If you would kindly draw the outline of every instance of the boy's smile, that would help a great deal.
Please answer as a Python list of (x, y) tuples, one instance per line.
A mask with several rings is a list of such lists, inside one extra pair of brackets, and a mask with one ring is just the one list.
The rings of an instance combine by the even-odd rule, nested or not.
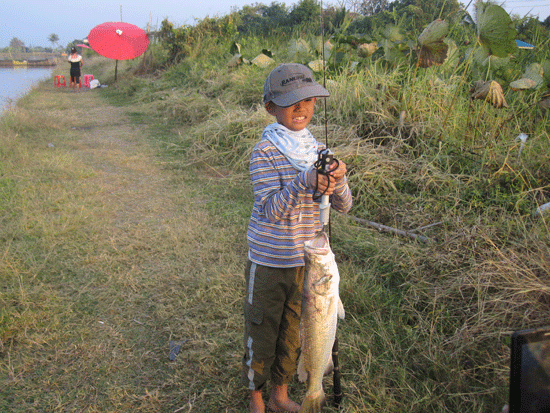
[(270, 114), (276, 117), (278, 123), (293, 131), (299, 131), (307, 127), (313, 116), (315, 103), (316, 103), (316, 98), (307, 98), (289, 107), (281, 107), (274, 104), (267, 106), (267, 109)]

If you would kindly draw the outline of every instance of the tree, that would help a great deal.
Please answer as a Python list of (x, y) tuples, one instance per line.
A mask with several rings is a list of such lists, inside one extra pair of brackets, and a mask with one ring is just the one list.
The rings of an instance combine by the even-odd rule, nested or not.
[(345, 7), (335, 8), (334, 6), (330, 6), (323, 10), (323, 16), (324, 26), (325, 33), (332, 33), (343, 25), (346, 21), (346, 17), (349, 15)]
[(237, 24), (237, 28), (240, 33), (245, 34), (255, 34), (259, 35), (264, 33), (264, 21), (265, 19), (264, 14), (266, 6), (265, 5), (256, 3), (255, 5), (245, 5), (242, 9), (237, 12), (239, 19)]
[(25, 47), (25, 46), (24, 42), (19, 39), (15, 37), (10, 41), (10, 44), (8, 45), (14, 49), (24, 49)]
[(79, 39), (74, 39), (73, 41), (68, 43), (64, 50), (68, 54), (70, 53), (72, 48), (77, 46), (78, 44), (82, 44), (83, 42), (83, 40)]
[(52, 46), (54, 46), (58, 43), (59, 39), (58, 35), (54, 33), (53, 33), (48, 37), (48, 41), (52, 43)]
[(417, 26), (423, 27), (438, 18), (444, 19), (448, 16), (459, 11), (463, 10), (463, 6), (456, 0), (394, 0), (389, 6), (390, 11), (393, 10), (399, 14), (405, 13), (414, 17)]
[(339, 1), (338, 2), (338, 6), (346, 9), (351, 13), (355, 14), (360, 13), (363, 1), (359, 0), (341, 0)]
[(296, 5), (295, 5), (289, 15), (290, 24), (293, 26), (300, 26), (302, 27), (310, 25), (313, 27), (318, 27), (319, 23), (320, 13), (320, 5), (314, 0), (302, 0)]
[(361, 14), (367, 16), (371, 16), (379, 13), (385, 10), (389, 10), (389, 4), (388, 0), (365, 0), (361, 3), (360, 10)]
[(287, 25), (288, 13), (287, 9), (284, 3), (280, 3), (272, 2), (270, 6), (265, 8), (263, 11), (262, 16), (270, 21), (270, 24), (275, 27), (285, 26)]

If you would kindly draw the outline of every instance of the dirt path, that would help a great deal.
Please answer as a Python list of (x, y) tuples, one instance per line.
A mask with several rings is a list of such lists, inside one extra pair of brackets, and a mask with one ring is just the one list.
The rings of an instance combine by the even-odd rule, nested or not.
[[(133, 124), (126, 112), (131, 109), (112, 106), (101, 95), (101, 90), (76, 93), (44, 86), (35, 98), (26, 103), (23, 115), (43, 123), (54, 131), (35, 133), (28, 141), (31, 157), (20, 174), (31, 188), (26, 215), (34, 217), (31, 223), (21, 221), (16, 239), (29, 238), (30, 233), (41, 233), (33, 242), (12, 241), (3, 252), (5, 259), (20, 263), (19, 254), (32, 255), (37, 264), (19, 271), (31, 274), (22, 284), (21, 300), (27, 309), (28, 326), (16, 335), (3, 358), (9, 359), (4, 399), (17, 408), (9, 411), (241, 411), (244, 396), (238, 381), (240, 365), (240, 333), (244, 228), (238, 228), (215, 210), (219, 201), (205, 195), (203, 187), (220, 185), (220, 178), (192, 177), (185, 172), (166, 168), (167, 160), (160, 157), (149, 139), (149, 125)], [(175, 361), (168, 361), (170, 341), (185, 343)]]
[(147, 125), (132, 125), (123, 108), (111, 106), (106, 107), (105, 102), (93, 91), (79, 94), (78, 102), (81, 106), (80, 110), (86, 113), (86, 120), (74, 129), (80, 137), (74, 146), (82, 160), (96, 172), (96, 184), (103, 188), (104, 202), (114, 207), (112, 223), (123, 228), (145, 221), (156, 220), (158, 224), (164, 219), (178, 219), (174, 205), (170, 198), (173, 188), (168, 185), (170, 178), (159, 166), (146, 139)]

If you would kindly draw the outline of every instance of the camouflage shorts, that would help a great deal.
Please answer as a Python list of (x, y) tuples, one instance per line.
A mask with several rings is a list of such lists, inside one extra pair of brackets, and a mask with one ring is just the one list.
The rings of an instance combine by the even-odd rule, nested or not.
[(247, 288), (244, 303), (244, 312), (245, 326), (244, 343), (245, 353), (243, 358), (242, 381), (249, 390), (260, 390), (269, 378), (276, 384), (284, 384), (289, 383), (296, 371), (300, 346), (299, 339), (299, 331), (304, 271), (304, 267), (290, 268), (274, 268), (262, 266), (248, 261), (245, 274)]

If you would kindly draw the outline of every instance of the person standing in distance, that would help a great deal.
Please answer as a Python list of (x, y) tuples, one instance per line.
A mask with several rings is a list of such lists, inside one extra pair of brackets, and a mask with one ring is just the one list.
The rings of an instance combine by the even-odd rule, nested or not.
[(82, 56), (78, 54), (76, 48), (72, 46), (71, 53), (68, 58), (68, 60), (71, 66), (70, 71), (70, 84), (75, 90), (77, 81), (80, 89), (82, 88), (81, 81), (81, 68), (83, 65), (83, 60)]

